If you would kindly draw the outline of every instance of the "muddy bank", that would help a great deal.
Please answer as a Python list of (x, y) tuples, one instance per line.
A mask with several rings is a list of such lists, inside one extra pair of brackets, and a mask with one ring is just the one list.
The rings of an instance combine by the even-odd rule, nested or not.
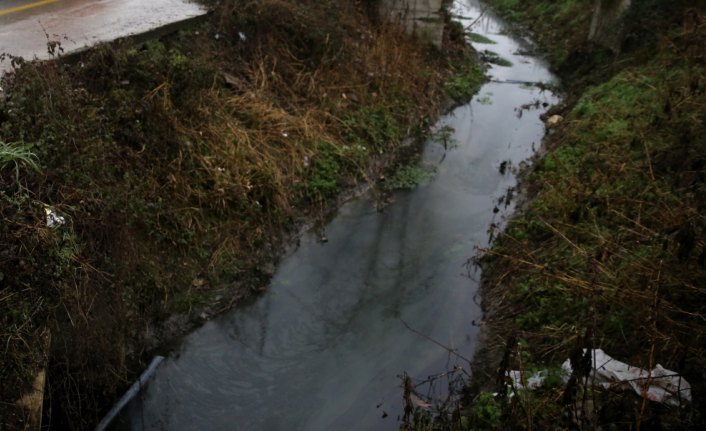
[[(211, 315), (242, 303), (265, 288), (285, 245), (296, 236), (301, 224), (324, 219), (342, 192), (376, 180), (406, 136), (422, 134), (447, 103), (446, 83), (452, 66), (462, 71), (472, 60), (448, 38), (446, 55), (367, 15), (369, 9), (357, 2), (272, 1), (261, 2), (219, 1), (206, 22), (156, 40), (137, 43), (123, 41), (101, 47), (65, 62), (23, 63), (3, 81), (3, 99), (0, 105), (2, 250), (0, 270), (3, 344), (6, 348), (1, 379), (3, 429), (22, 428), (25, 413), (13, 406), (40, 367), (48, 366), (45, 417), (54, 427), (89, 429), (150, 359), (149, 349)], [(42, 348), (46, 328), (53, 334), (48, 352)], [(466, 79), (452, 87), (466, 91), (474, 82)]]
[[(490, 1), (512, 20), (534, 31), (564, 79), (568, 95), (566, 104), (553, 110), (565, 119), (545, 138), (546, 155), (523, 174), (529, 201), (480, 260), (484, 271), (484, 347), (474, 362), (471, 400), (466, 411), (471, 422), (485, 429), (626, 427), (660, 429), (698, 429), (703, 420), (704, 310), (704, 222), (703, 215), (704, 169), (704, 106), (705, 70), (703, 42), (706, 28), (703, 9), (690, 1), (668, 6), (662, 2), (636, 2), (626, 15), (619, 49), (602, 47), (589, 40), (590, 2)], [(672, 391), (678, 404), (652, 401), (616, 384), (608, 388), (584, 384), (592, 371), (584, 350), (601, 349), (618, 360), (649, 371), (659, 364), (689, 382)], [(509, 378), (518, 374), (523, 385), (540, 370), (544, 379), (541, 387), (527, 392)], [(570, 357), (574, 373), (562, 371), (562, 363)]]

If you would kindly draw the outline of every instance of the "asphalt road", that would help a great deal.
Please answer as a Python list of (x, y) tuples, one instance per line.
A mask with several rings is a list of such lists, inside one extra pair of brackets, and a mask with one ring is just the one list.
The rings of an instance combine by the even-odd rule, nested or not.
[[(47, 59), (51, 57), (47, 49), (47, 41), (59, 41), (65, 53), (118, 38), (147, 32), (165, 25), (195, 17), (203, 14), (207, 11), (197, 4), (186, 0), (0, 0), (0, 53), (6, 53), (28, 59)], [(9, 59), (0, 63), (0, 73), (10, 68)]]

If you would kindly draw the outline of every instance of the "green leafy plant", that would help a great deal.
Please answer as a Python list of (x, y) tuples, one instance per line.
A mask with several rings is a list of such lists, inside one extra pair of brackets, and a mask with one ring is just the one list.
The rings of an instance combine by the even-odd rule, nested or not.
[(451, 98), (460, 103), (468, 101), (478, 90), (485, 79), (485, 70), (478, 63), (475, 59), (469, 56), (464, 62), (454, 68), (454, 73), (445, 86), (447, 92)]
[(475, 429), (482, 430), (491, 430), (500, 429), (501, 424), (502, 412), (501, 406), (493, 394), (486, 392), (481, 392), (475, 399), (472, 404), (472, 413), (476, 423)]
[(383, 188), (387, 190), (409, 189), (413, 189), (422, 184), (428, 181), (435, 175), (436, 171), (434, 167), (419, 165), (407, 165), (401, 167), (395, 171), (395, 173), (383, 183)]
[(39, 169), (37, 156), (33, 153), (28, 145), (15, 143), (14, 144), (6, 143), (0, 140), (0, 165), (10, 164), (14, 164), (15, 176), (17, 182), (19, 179), (19, 171), (21, 165), (25, 165), (33, 169), (38, 171)]

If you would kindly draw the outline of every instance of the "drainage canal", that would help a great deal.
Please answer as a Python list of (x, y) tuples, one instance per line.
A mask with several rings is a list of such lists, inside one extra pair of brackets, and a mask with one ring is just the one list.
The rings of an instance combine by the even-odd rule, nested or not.
[(458, 365), (467, 365), (429, 339), (453, 348), (462, 356), (472, 357), (478, 329), (471, 324), (482, 316), (475, 298), (479, 274), (468, 272), (464, 265), (477, 247), (487, 245), (489, 225), (500, 224), (513, 211), (512, 204), (496, 209), (498, 199), (517, 183), (512, 170), (498, 168), (517, 166), (530, 157), (545, 131), (539, 116), (548, 105), (558, 102), (553, 94), (529, 83), (547, 83), (554, 79), (543, 62), (527, 54), (527, 43), (504, 34), (502, 22), (475, 0), (456, 0), (453, 11), (473, 32), (489, 39), (474, 46), (506, 60), (490, 66), (491, 79), (470, 102), (441, 119), (437, 127), (452, 128), (452, 146), (430, 141), (424, 149), (423, 164), (434, 176), (414, 190), (395, 193), (394, 202), (379, 213), (370, 198), (362, 197), (345, 205), (325, 229), (329, 242), (321, 243), (314, 234), (305, 235), (298, 249), (282, 261), (267, 292), (254, 303), (212, 320), (182, 340), (179, 346), (163, 361), (149, 384), (123, 411), (113, 423), (113, 428), (128, 430), (396, 430), (403, 408), (400, 376), (404, 372), (418, 379)]

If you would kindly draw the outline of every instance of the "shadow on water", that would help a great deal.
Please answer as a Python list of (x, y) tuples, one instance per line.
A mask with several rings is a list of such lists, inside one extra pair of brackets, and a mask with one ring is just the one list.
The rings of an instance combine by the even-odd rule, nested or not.
[[(394, 202), (379, 213), (370, 199), (364, 197), (347, 204), (326, 228), (329, 241), (321, 244), (313, 233), (304, 237), (299, 248), (281, 262), (268, 292), (253, 304), (216, 318), (185, 338), (160, 367), (151, 383), (117, 420), (117, 429), (150, 430), (344, 430), (349, 429), (394, 430), (403, 411), (401, 373), (422, 379), (453, 366), (458, 360), (444, 349), (405, 327), (405, 321), (415, 330), (471, 358), (478, 329), (471, 324), (482, 315), (475, 301), (478, 274), (469, 277), (464, 265), (477, 247), (487, 245), (489, 225), (500, 225), (512, 211), (512, 205), (496, 209), (496, 203), (516, 181), (511, 169), (499, 169), (500, 165), (516, 166), (531, 156), (545, 129), (539, 118), (543, 103), (552, 104), (558, 100), (549, 92), (519, 82), (550, 82), (553, 78), (539, 59), (520, 54), (527, 51), (525, 45), (504, 34), (501, 23), (487, 11), (472, 29), (496, 42), (492, 45), (477, 45), (478, 49), (490, 49), (512, 65), (493, 65), (489, 72), (492, 78), (469, 105), (462, 106), (440, 120), (438, 127), (453, 127), (455, 144), (449, 147), (429, 141), (425, 148), (422, 162), (436, 166), (434, 179), (412, 191), (395, 193)], [(476, 1), (456, 0), (455, 11), (469, 26), (482, 10)], [(517, 116), (517, 108), (538, 101), (539, 108)]]

